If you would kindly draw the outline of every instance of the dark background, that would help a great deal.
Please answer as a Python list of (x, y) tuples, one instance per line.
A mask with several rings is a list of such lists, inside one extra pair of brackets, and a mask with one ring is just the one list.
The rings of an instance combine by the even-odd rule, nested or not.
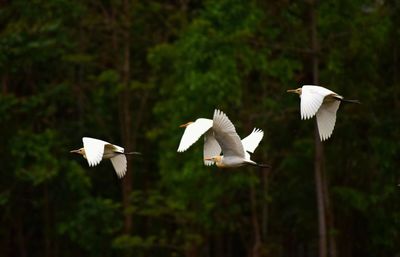
[[(0, 1), (0, 256), (216, 256), (333, 257), (372, 256), (400, 256), (400, 190), (399, 185), (400, 127), (400, 5), (398, 1), (381, 0), (361, 1), (328, 0), (324, 1), (223, 0), (215, 1), (181, 0), (172, 1), (154, 0), (61, 0)], [(265, 135), (253, 156), (254, 160), (271, 164), (272, 170), (262, 170), (252, 167), (224, 170), (202, 165), (202, 139), (184, 153), (176, 152), (183, 131), (179, 125), (200, 117), (211, 118), (215, 107), (223, 110), (233, 122), (241, 138), (248, 135), (254, 127), (264, 129)], [(299, 97), (285, 91), (315, 82), (351, 99), (360, 99), (362, 105), (341, 105), (333, 136), (325, 142), (321, 162), (315, 162), (314, 120), (300, 121)], [(123, 146), (128, 151), (141, 151), (143, 156), (129, 157), (129, 171), (123, 180), (118, 179), (109, 160), (91, 168), (81, 156), (69, 154), (70, 150), (81, 147), (83, 135), (98, 138)], [(316, 163), (322, 167), (320, 180), (314, 170)], [(316, 181), (321, 182), (323, 191), (316, 191)], [(324, 199), (324, 205), (317, 204), (317, 194)]]

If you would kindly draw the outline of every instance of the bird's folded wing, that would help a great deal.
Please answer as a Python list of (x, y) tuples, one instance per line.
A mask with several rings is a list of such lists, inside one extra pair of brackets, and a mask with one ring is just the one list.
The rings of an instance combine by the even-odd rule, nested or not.
[(107, 143), (106, 145), (105, 143), (104, 150), (106, 152), (113, 152), (124, 153), (124, 148), (123, 148), (119, 146)]
[(104, 151), (104, 146), (109, 143), (104, 141), (92, 138), (86, 137), (82, 139), (85, 151), (86, 158), (89, 164), (89, 166), (94, 166), (98, 164), (99, 164), (102, 159)]
[(179, 152), (183, 152), (185, 151), (193, 144), (207, 131), (212, 127), (213, 121), (209, 119), (199, 118), (193, 123), (187, 126), (182, 137), (177, 151)]
[[(214, 136), (214, 133), (212, 129), (211, 129), (205, 134), (204, 139), (204, 145), (203, 154), (204, 158), (208, 158), (216, 156), (219, 156), (221, 153), (221, 148)], [(214, 162), (210, 160), (204, 160), (204, 164), (207, 166), (210, 166), (214, 164)]]
[(221, 111), (215, 110), (213, 118), (213, 127), (214, 135), (220, 146), (225, 157), (231, 156), (235, 156), (244, 158), (245, 154), (243, 146), (239, 136), (237, 134), (234, 126), (227, 116)]
[(244, 150), (247, 152), (253, 153), (255, 149), (256, 149), (263, 137), (264, 133), (261, 129), (254, 128), (251, 134), (241, 140)]
[(325, 97), (332, 94), (336, 94), (334, 92), (322, 87), (318, 86), (303, 86), (302, 88), (301, 99), (301, 119), (307, 119), (311, 118), (315, 115), (322, 104), (324, 100)]
[(335, 124), (336, 120), (336, 113), (339, 107), (340, 103), (340, 101), (335, 100), (328, 102), (324, 102), (319, 109), (316, 115), (318, 128), (319, 133), (321, 141), (323, 141), (327, 139), (331, 136), (334, 129)]
[(114, 157), (110, 159), (115, 170), (119, 178), (121, 178), (125, 175), (127, 168), (127, 163), (126, 156), (123, 154), (119, 154)]

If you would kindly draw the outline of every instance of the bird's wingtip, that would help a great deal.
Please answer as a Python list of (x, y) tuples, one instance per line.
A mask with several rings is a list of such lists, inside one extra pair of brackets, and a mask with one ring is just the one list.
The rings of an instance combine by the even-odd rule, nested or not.
[(187, 149), (183, 147), (179, 147), (177, 150), (177, 152), (183, 152)]

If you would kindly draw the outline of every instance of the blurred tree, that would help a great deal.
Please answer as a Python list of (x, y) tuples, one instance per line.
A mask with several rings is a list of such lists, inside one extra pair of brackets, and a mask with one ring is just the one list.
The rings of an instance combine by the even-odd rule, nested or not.
[[(299, 120), (298, 100), (285, 94), (286, 89), (312, 83), (310, 31), (310, 6), (308, 2), (241, 0), (202, 1), (196, 0), (165, 1), (155, 0), (68, 1), (64, 0), (31, 1), (15, 0), (0, 3), (0, 88), (0, 176), (0, 253), (8, 256), (318, 256), (318, 221), (313, 170), (314, 143), (313, 122)], [(327, 237), (336, 239), (337, 256), (394, 256), (399, 254), (400, 211), (398, 190), (399, 122), (400, 91), (398, 75), (399, 15), (400, 7), (397, 1), (329, 1), (319, 1), (314, 11), (319, 43), (319, 80), (322, 86), (362, 101), (362, 106), (341, 106), (333, 137), (324, 145), (325, 171), (331, 195), (330, 202), (335, 220), (328, 219)], [(264, 129), (265, 136), (254, 156), (255, 160), (271, 163), (273, 167), (270, 171), (245, 168), (226, 170), (203, 166), (201, 140), (185, 153), (175, 153), (182, 131), (177, 125), (200, 117), (211, 118), (214, 108), (221, 108), (235, 124), (239, 135), (246, 136), (255, 126)], [(130, 150), (142, 151), (143, 156), (129, 161), (130, 173), (121, 184), (108, 162), (90, 169), (85, 161), (69, 155), (67, 151), (81, 144), (81, 136), (93, 136), (114, 142)]]

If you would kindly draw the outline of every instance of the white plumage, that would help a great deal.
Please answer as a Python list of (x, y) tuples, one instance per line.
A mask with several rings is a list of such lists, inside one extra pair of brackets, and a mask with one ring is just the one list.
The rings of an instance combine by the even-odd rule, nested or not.
[(181, 125), (181, 127), (186, 127), (186, 128), (182, 137), (177, 151), (179, 152), (183, 152), (185, 151), (194, 143), (207, 131), (211, 128), (213, 124), (212, 120), (203, 118), (199, 118), (194, 122), (189, 122), (185, 124)]
[[(205, 158), (211, 156), (216, 156), (221, 154), (222, 150), (216, 139), (215, 140), (214, 131), (211, 129), (209, 129), (204, 136), (204, 140), (203, 157)], [(210, 166), (214, 164), (214, 161), (210, 160), (205, 160), (204, 158), (204, 163), (206, 166)], [(212, 124), (212, 120), (210, 120), (211, 122)]]
[(125, 175), (127, 168), (127, 160), (125, 155), (123, 154), (119, 154), (121, 155), (117, 155), (112, 158), (110, 158), (112, 164), (116, 172), (118, 177), (121, 178)]
[(254, 128), (251, 134), (241, 140), (242, 143), (245, 150), (246, 151), (252, 153), (254, 153), (255, 150), (264, 136), (264, 132), (260, 129), (256, 128)]
[[(256, 163), (250, 160), (250, 156), (249, 152), (253, 153), (263, 137), (263, 131), (259, 129), (254, 129), (251, 134), (242, 140), (240, 138), (236, 132), (235, 127), (226, 115), (221, 111), (215, 109), (213, 120), (201, 118), (196, 120), (195, 122), (191, 122), (181, 125), (181, 127), (186, 127), (185, 131), (182, 137), (178, 149), (178, 153), (186, 150), (204, 134), (204, 164), (208, 166), (214, 164), (216, 161), (218, 166), (231, 167), (235, 167), (240, 166), (246, 163), (256, 165)], [(216, 160), (210, 157), (220, 157), (223, 161), (223, 163)], [(222, 151), (223, 156), (220, 155)]]
[[(223, 154), (226, 156), (236, 156), (241, 158), (245, 158), (245, 153), (243, 145), (239, 136), (237, 133), (233, 124), (225, 114), (221, 111), (215, 109), (213, 120), (213, 129), (215, 137), (217, 141), (223, 150)], [(212, 156), (207, 156), (210, 157)]]
[(249, 135), (245, 138), (241, 140), (243, 147), (245, 151), (246, 159), (250, 159), (250, 154), (248, 153), (254, 153), (255, 150), (258, 146), (264, 135), (264, 132), (260, 129), (254, 128), (251, 134)]
[(127, 168), (127, 163), (126, 154), (140, 154), (136, 152), (128, 153), (124, 153), (124, 148), (107, 142), (102, 140), (87, 137), (83, 137), (82, 139), (84, 147), (77, 150), (73, 150), (70, 152), (81, 154), (88, 162), (89, 166), (95, 166), (99, 164), (102, 159), (110, 159), (115, 170), (119, 178), (121, 178), (125, 175)]
[(313, 117), (318, 111), (321, 107), (321, 105), (323, 110), (325, 102), (324, 104), (325, 97), (330, 96), (334, 97), (343, 98), (344, 97), (340, 96), (334, 92), (325, 88), (318, 86), (314, 86), (306, 85), (302, 87), (300, 98), (301, 98), (300, 108), (301, 110), (301, 118), (304, 119), (309, 119)]
[(340, 95), (330, 90), (320, 86), (310, 85), (305, 85), (301, 88), (286, 91), (299, 94), (301, 99), (300, 104), (300, 108), (301, 120), (309, 119), (316, 116), (318, 128), (319, 133), (321, 141), (328, 139), (332, 135), (334, 128), (336, 120), (336, 113), (340, 105), (340, 102), (343, 101), (355, 103), (360, 103), (356, 100), (346, 100)]

